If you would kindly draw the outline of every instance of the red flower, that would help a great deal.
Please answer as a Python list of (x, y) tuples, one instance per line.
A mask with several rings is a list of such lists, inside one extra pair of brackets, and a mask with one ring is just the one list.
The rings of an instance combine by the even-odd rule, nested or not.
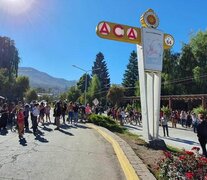
[(181, 160), (181, 161), (187, 158), (185, 157), (187, 156), (182, 155), (180, 157), (179, 155), (179, 160)]
[(199, 160), (203, 163), (207, 163), (207, 158), (203, 157), (200, 157)]
[(186, 174), (185, 172), (185, 177), (188, 179), (193, 179), (194, 175), (195, 174), (191, 172), (187, 172)]
[(190, 150), (194, 150), (199, 151), (201, 149), (198, 147), (194, 147)]
[(166, 151), (164, 151), (164, 155), (168, 158), (172, 157), (171, 156), (171, 153)]
[(195, 154), (191, 151), (185, 151), (186, 154), (190, 155), (194, 155)]

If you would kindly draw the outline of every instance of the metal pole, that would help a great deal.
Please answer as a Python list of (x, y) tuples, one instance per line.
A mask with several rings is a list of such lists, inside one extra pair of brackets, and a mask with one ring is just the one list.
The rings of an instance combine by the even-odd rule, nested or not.
[(88, 75), (86, 71), (85, 76), (85, 86), (84, 97), (85, 107), (86, 105), (86, 98), (87, 84), (87, 75)]

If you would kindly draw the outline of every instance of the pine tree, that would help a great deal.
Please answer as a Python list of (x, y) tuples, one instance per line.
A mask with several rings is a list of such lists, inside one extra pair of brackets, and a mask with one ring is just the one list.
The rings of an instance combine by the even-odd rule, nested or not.
[(92, 76), (97, 75), (98, 78), (100, 82), (100, 88), (99, 92), (98, 92), (101, 98), (100, 100), (102, 104), (105, 104), (106, 102), (106, 96), (108, 91), (110, 87), (110, 79), (107, 67), (107, 65), (104, 59), (104, 55), (100, 52), (96, 55), (96, 58), (94, 62), (94, 66), (92, 68)]
[[(91, 79), (90, 75), (88, 73), (86, 74), (87, 73), (83, 74), (83, 77), (82, 75), (77, 83), (77, 88), (82, 92), (80, 93), (84, 93), (85, 92), (85, 88), (87, 88), (86, 91), (87, 91), (88, 88), (90, 83)], [(87, 80), (87, 84), (85, 84), (86, 82), (86, 78)], [(86, 76), (87, 74), (87, 78)]]
[(138, 64), (137, 55), (135, 51), (132, 51), (132, 52), (129, 59), (129, 64), (127, 65), (127, 69), (125, 71), (122, 84), (124, 86), (125, 90), (125, 96), (135, 96), (136, 84), (136, 83), (138, 79)]

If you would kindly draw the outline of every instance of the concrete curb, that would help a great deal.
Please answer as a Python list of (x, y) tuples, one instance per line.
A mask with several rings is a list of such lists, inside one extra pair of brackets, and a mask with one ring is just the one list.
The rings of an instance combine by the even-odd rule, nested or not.
[[(119, 144), (125, 155), (134, 169), (139, 178), (139, 179), (144, 180), (156, 180), (156, 179), (139, 157), (138, 157), (129, 145), (129, 144), (122, 139), (118, 136), (107, 129), (99, 126), (96, 126), (98, 128), (106, 133), (112, 137)], [(90, 124), (89, 125), (90, 127)], [(95, 126), (94, 124), (93, 125)]]

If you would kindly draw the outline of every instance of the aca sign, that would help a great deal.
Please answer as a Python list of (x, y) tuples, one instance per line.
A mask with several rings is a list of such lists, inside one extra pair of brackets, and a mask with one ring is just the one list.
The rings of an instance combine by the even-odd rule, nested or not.
[(118, 24), (103, 21), (99, 23), (96, 29), (96, 32), (98, 36), (102, 38), (115, 40), (120, 41), (127, 42), (135, 44), (141, 44), (141, 32), (140, 28), (132, 27), (124, 25)]
[[(98, 36), (105, 39), (109, 39), (119, 41), (131, 43), (141, 45), (141, 28), (133, 27), (125, 25), (112, 23), (110, 22), (103, 21), (99, 23), (96, 28), (96, 32)], [(164, 49), (168, 49), (172, 47), (174, 43), (174, 41), (173, 37), (169, 34), (164, 34), (163, 45), (164, 45)]]

